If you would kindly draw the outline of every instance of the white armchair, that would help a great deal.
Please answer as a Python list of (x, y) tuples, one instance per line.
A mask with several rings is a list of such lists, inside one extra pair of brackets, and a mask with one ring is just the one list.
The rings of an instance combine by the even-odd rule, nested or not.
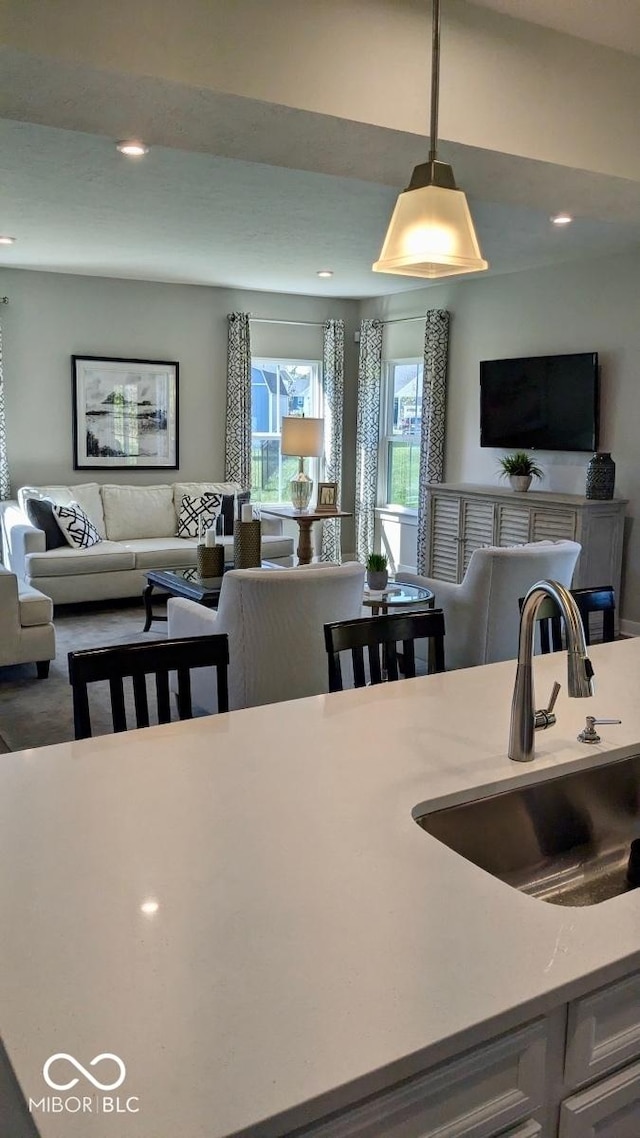
[[(233, 570), (224, 575), (217, 612), (182, 597), (168, 600), (168, 636), (175, 637), (227, 633), (229, 638), (229, 705), (232, 710), (328, 692), (328, 666), (324, 640), (324, 623), (356, 618), (361, 615), (365, 568), (355, 561), (341, 565), (317, 564), (292, 568)], [(206, 670), (193, 674), (193, 705), (204, 711), (214, 712), (211, 682), (207, 683)]]
[(36, 662), (38, 677), (43, 678), (48, 675), (50, 661), (55, 655), (55, 639), (53, 619), (53, 605), (51, 599), (19, 580), (16, 575), (0, 565), (0, 666)]
[(516, 658), (518, 649), (519, 613), (518, 602), (532, 584), (541, 579), (551, 579), (569, 587), (581, 548), (580, 544), (572, 541), (547, 542), (543, 541), (515, 547), (478, 549), (473, 552), (463, 580), (459, 585), (410, 573), (397, 573), (397, 579), (426, 587), (435, 592), (435, 605), (444, 610), (446, 637), (446, 667), (451, 670)]

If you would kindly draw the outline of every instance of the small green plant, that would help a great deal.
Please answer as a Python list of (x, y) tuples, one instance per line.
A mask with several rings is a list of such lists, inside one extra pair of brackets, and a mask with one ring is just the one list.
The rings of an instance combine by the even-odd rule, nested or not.
[(501, 477), (506, 478), (511, 476), (522, 477), (530, 476), (540, 479), (544, 477), (543, 471), (535, 462), (532, 457), (525, 452), (518, 451), (514, 453), (506, 455), (500, 458), (499, 463), (501, 470)]
[(383, 572), (387, 570), (388, 566), (388, 559), (385, 554), (375, 553), (370, 553), (367, 559), (366, 569), (371, 572)]

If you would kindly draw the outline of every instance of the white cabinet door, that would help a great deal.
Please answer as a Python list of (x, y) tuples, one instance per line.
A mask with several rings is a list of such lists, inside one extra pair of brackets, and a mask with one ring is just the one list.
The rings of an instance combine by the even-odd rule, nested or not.
[(576, 511), (572, 509), (560, 510), (550, 510), (542, 508), (534, 508), (532, 512), (531, 541), (552, 540), (574, 540), (576, 533), (577, 524)]
[(529, 540), (531, 520), (531, 512), (529, 508), (523, 505), (506, 503), (500, 503), (497, 507), (497, 544), (505, 547), (527, 543)]
[(494, 503), (476, 498), (464, 498), (462, 502), (462, 564), (458, 579), (462, 580), (474, 550), (493, 544), (494, 536)]
[(540, 1019), (439, 1066), (430, 1071), (301, 1131), (300, 1138), (498, 1138), (534, 1138), (541, 1131), (532, 1129), (531, 1115), (544, 1103), (549, 1039), (548, 1021)]
[(637, 1138), (640, 1134), (640, 1063), (636, 1063), (568, 1099), (561, 1105), (559, 1138)]
[(455, 495), (432, 493), (430, 501), (430, 554), (427, 575), (446, 581), (457, 583), (461, 578), (459, 572), (461, 533), (461, 499)]

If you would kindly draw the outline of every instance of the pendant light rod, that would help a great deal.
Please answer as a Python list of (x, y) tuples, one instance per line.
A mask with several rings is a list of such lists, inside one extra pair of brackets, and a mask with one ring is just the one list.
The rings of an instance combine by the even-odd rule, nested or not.
[(429, 162), (435, 162), (437, 158), (438, 131), (439, 95), (440, 47), (440, 0), (432, 0), (432, 52), (431, 77), (430, 137)]

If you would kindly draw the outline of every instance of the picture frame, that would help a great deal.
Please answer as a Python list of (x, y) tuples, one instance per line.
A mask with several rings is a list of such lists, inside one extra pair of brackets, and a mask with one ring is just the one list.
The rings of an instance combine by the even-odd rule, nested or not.
[(337, 512), (338, 506), (337, 502), (338, 488), (337, 482), (318, 482), (316, 512), (329, 514)]
[(131, 358), (72, 355), (73, 465), (73, 469), (179, 469), (179, 365), (177, 361), (152, 360)]

